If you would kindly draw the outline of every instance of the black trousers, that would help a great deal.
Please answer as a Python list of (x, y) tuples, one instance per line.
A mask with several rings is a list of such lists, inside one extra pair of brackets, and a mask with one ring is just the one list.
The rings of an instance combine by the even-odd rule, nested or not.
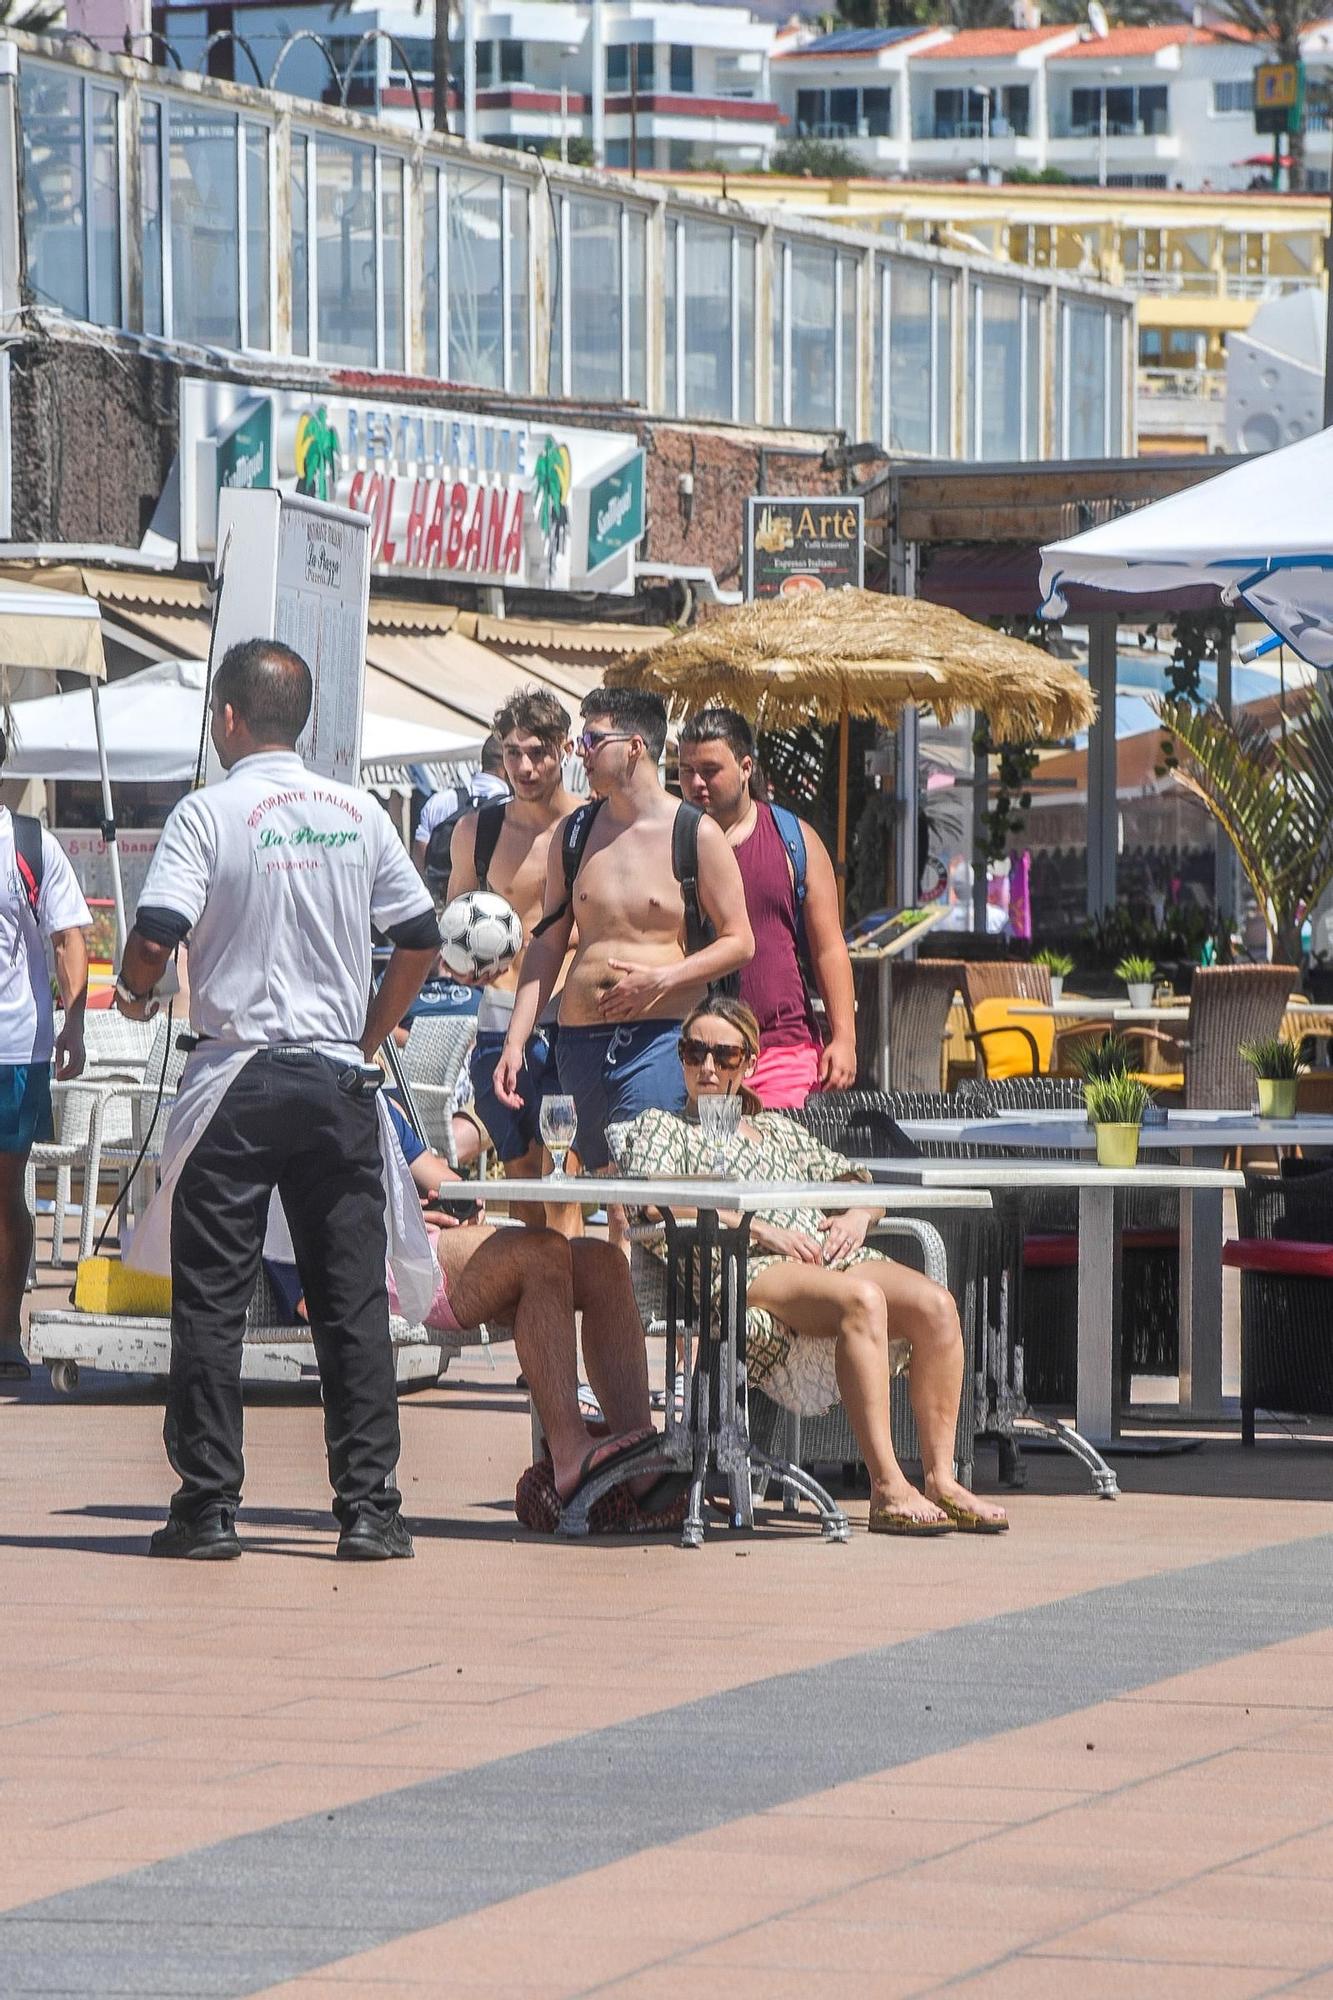
[(255, 1288), (272, 1190), (281, 1194), (301, 1274), (323, 1388), (326, 1442), (335, 1513), (342, 1522), (363, 1508), (388, 1517), (401, 1505), (395, 1479), (400, 1443), (386, 1281), (386, 1229), (377, 1115), (373, 1097), (353, 1097), (338, 1087), (338, 1066), (308, 1050), (265, 1050), (252, 1057), (232, 1084), (184, 1166), (175, 1191), (171, 1222), (172, 1340), (164, 1434), (169, 1460), (182, 1481), (171, 1509), (188, 1520), (213, 1503), (239, 1505), (244, 1475), (241, 1369), (245, 1314)]

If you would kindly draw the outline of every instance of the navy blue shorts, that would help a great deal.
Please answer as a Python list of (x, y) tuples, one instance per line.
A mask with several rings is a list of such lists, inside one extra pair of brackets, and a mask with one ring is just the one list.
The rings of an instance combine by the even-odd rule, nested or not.
[(686, 1094), (678, 1050), (680, 1021), (652, 1021), (628, 1025), (561, 1027), (557, 1055), (560, 1090), (574, 1098), (578, 1116), (577, 1154), (585, 1170), (597, 1172), (611, 1164), (607, 1135), (608, 1125), (630, 1121), (647, 1109), (656, 1108), (678, 1113), (685, 1109)]
[(51, 1073), (49, 1063), (21, 1065), (0, 1065), (0, 1153), (26, 1155), (35, 1143), (49, 1139), (52, 1133)]
[(500, 1160), (505, 1163), (522, 1158), (540, 1138), (539, 1122), (542, 1099), (557, 1090), (556, 1055), (559, 1031), (554, 1025), (538, 1029), (528, 1040), (518, 1086), (524, 1107), (517, 1111), (502, 1102), (494, 1090), (493, 1075), (506, 1039), (501, 1032), (479, 1032), (470, 1062), (476, 1112), (486, 1127)]

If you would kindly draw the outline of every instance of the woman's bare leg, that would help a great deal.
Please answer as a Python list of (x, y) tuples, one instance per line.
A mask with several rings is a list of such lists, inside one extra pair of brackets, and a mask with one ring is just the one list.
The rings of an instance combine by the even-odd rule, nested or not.
[(888, 1308), (884, 1289), (864, 1278), (861, 1267), (840, 1273), (814, 1265), (786, 1262), (767, 1267), (753, 1276), (748, 1287), (749, 1304), (768, 1308), (798, 1333), (835, 1340), (835, 1373), (843, 1405), (870, 1475), (872, 1505), (886, 1505), (926, 1520), (942, 1518), (939, 1509), (910, 1485), (893, 1450), (889, 1412)]
[(885, 1297), (889, 1337), (910, 1339), (913, 1353), (907, 1382), (921, 1445), (925, 1492), (933, 1500), (944, 1498), (973, 1509), (986, 1519), (1005, 1520), (1004, 1508), (975, 1498), (954, 1476), (954, 1451), (959, 1404), (964, 1384), (964, 1350), (956, 1303), (949, 1292), (922, 1274), (891, 1261), (874, 1260), (858, 1266), (847, 1274), (872, 1283)]

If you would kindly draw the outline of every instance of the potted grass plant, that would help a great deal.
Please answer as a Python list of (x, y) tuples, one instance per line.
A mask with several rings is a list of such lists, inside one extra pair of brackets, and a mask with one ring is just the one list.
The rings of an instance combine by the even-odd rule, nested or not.
[(1290, 1119), (1295, 1116), (1297, 1081), (1305, 1066), (1301, 1061), (1299, 1043), (1285, 1037), (1270, 1037), (1239, 1044), (1239, 1055), (1254, 1070), (1261, 1117)]
[(1074, 1044), (1068, 1052), (1068, 1060), (1076, 1076), (1082, 1079), (1086, 1104), (1090, 1089), (1094, 1084), (1116, 1077), (1129, 1075), (1135, 1066), (1132, 1047), (1125, 1038), (1114, 1033), (1109, 1033), (1096, 1040), (1087, 1040)]
[(1152, 1005), (1156, 968), (1155, 961), (1145, 956), (1131, 955), (1122, 959), (1115, 968), (1116, 975), (1125, 982), (1130, 1006), (1137, 1009), (1146, 1009)]
[(1106, 1167), (1127, 1168), (1137, 1165), (1140, 1130), (1144, 1115), (1152, 1103), (1152, 1092), (1135, 1077), (1122, 1073), (1091, 1082), (1086, 1091), (1090, 1118), (1096, 1127), (1098, 1164)]
[(1053, 1002), (1057, 1003), (1062, 999), (1064, 981), (1075, 969), (1074, 959), (1068, 954), (1049, 947), (1034, 953), (1033, 963), (1047, 967), (1049, 972), (1052, 997)]

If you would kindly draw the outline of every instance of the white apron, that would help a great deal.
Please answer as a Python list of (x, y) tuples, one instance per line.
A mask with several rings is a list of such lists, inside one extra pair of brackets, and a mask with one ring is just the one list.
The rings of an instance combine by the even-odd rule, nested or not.
[[(258, 1048), (213, 1040), (202, 1043), (187, 1060), (164, 1137), (159, 1189), (136, 1228), (123, 1258), (127, 1266), (169, 1276), (171, 1213), (175, 1189), (186, 1162), (211, 1121), (231, 1085)], [(403, 1315), (413, 1324), (423, 1321), (438, 1288), (439, 1274), (423, 1218), (419, 1195), (400, 1147), (382, 1092), (376, 1096), (384, 1186), (388, 1254)], [(266, 1253), (288, 1262), (293, 1254), (277, 1197), (271, 1206)]]

